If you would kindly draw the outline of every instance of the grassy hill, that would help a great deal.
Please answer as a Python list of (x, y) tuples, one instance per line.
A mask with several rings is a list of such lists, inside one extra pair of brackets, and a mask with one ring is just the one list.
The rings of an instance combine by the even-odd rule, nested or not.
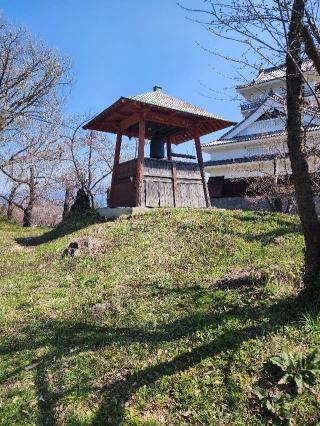
[[(265, 424), (273, 415), (256, 396), (256, 386), (269, 391), (276, 399), (283, 387), (273, 377), (267, 362), (271, 356), (284, 351), (308, 353), (320, 344), (320, 318), (300, 315), (295, 305), (295, 298), (301, 284), (302, 249), (303, 243), (297, 219), (283, 215), (184, 209), (154, 210), (145, 215), (103, 223), (95, 223), (94, 216), (55, 229), (25, 229), (0, 220), (0, 425), (52, 424), (69, 425), (112, 424), (139, 425), (184, 425), (256, 425)], [(292, 395), (286, 402), (294, 424), (313, 425), (320, 419), (319, 384), (299, 395), (291, 388), (283, 388)], [(94, 254), (86, 253), (76, 257), (62, 256), (63, 249), (78, 236), (89, 236), (103, 245)], [(282, 422), (281, 408), (275, 410), (274, 421)]]

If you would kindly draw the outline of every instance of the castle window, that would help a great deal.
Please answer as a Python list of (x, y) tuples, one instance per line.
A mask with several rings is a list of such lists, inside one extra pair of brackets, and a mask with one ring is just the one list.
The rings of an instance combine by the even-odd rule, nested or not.
[(266, 120), (283, 117), (285, 116), (284, 112), (277, 109), (278, 108), (274, 108), (271, 110), (267, 111), (259, 117), (256, 121), (261, 121)]

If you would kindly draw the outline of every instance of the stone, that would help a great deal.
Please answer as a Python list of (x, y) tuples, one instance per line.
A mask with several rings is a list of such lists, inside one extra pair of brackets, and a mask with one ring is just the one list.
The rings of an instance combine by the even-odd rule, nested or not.
[(281, 236), (275, 236), (277, 237), (273, 237), (270, 242), (276, 245), (280, 245), (284, 242), (284, 238)]
[(102, 252), (103, 246), (102, 241), (92, 237), (79, 237), (79, 238), (72, 240), (64, 250), (62, 255), (72, 257), (77, 257), (83, 255), (89, 255), (94, 256)]
[(108, 304), (106, 303), (99, 303), (95, 304), (92, 308), (92, 310), (96, 313), (101, 313), (105, 312), (108, 308)]

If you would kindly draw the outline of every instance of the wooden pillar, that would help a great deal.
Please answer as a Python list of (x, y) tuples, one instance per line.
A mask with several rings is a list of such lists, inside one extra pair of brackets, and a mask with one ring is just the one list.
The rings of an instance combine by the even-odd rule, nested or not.
[[(173, 161), (171, 164), (172, 179), (173, 203), (174, 207), (177, 207), (178, 187), (177, 184), (177, 180), (176, 163)], [(167, 144), (167, 159), (171, 161), (172, 161), (172, 144), (170, 139), (168, 137)]]
[(173, 161), (171, 166), (172, 168), (172, 175), (173, 193), (173, 197), (174, 207), (177, 207), (178, 203), (178, 191), (177, 176), (176, 167), (176, 163), (177, 162)]
[(115, 180), (117, 171), (117, 167), (119, 164), (120, 160), (121, 144), (122, 138), (122, 134), (123, 133), (119, 132), (116, 137), (116, 141), (114, 159), (114, 163), (112, 172), (111, 189), (109, 200), (110, 207), (116, 207), (114, 204), (114, 193), (115, 187), (114, 189), (115, 184)]
[(143, 194), (143, 188), (144, 166), (144, 156), (145, 134), (145, 118), (142, 114), (139, 119), (139, 134), (138, 153), (136, 167), (136, 178), (135, 182), (136, 188), (136, 198), (135, 196), (136, 203), (135, 203), (137, 207), (144, 205)]
[(210, 207), (211, 205), (209, 196), (208, 189), (205, 177), (204, 167), (203, 160), (202, 152), (200, 142), (199, 132), (195, 131), (194, 137), (198, 163), (199, 165), (202, 181), (206, 206), (206, 207)]
[(167, 158), (168, 160), (172, 160), (172, 145), (169, 139), (167, 142)]

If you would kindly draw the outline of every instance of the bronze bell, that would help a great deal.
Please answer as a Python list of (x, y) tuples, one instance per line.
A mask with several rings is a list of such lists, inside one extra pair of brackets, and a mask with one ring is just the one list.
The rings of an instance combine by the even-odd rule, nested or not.
[(161, 159), (165, 158), (165, 145), (163, 140), (161, 136), (157, 135), (155, 135), (151, 138), (150, 147), (150, 158)]

